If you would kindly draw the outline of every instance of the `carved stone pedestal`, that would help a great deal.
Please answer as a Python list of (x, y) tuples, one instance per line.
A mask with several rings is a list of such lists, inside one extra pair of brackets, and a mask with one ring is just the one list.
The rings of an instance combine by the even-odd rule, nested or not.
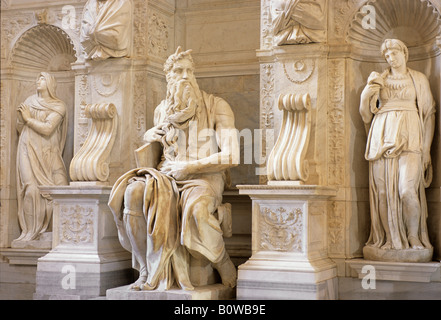
[(337, 267), (327, 256), (327, 215), (328, 199), (336, 195), (336, 190), (332, 188), (316, 186), (273, 186), (261, 185), (259, 186), (238, 186), (240, 193), (250, 195), (253, 204), (252, 240), (253, 256), (244, 264), (239, 266), (237, 292), (237, 299), (245, 300), (266, 299), (290, 300), (297, 299), (337, 299)]
[(41, 192), (50, 195), (54, 201), (53, 234), (53, 248), (49, 253), (38, 260), (37, 267), (36, 292), (33, 299), (88, 299), (105, 295), (107, 289), (127, 284), (133, 282), (133, 273), (131, 265), (131, 255), (120, 246), (113, 217), (107, 205), (111, 187), (75, 183), (75, 186), (57, 187), (42, 187)]

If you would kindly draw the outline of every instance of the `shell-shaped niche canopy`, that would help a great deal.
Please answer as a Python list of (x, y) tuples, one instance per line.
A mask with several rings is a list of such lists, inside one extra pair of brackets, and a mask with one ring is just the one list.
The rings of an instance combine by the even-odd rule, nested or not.
[(40, 24), (26, 31), (17, 41), (12, 51), (11, 62), (13, 67), (22, 69), (54, 71), (67, 71), (71, 70), (71, 65), (76, 59), (74, 46), (70, 38), (66, 32), (56, 26), (45, 24)]
[(410, 54), (410, 60), (414, 59), (416, 60), (430, 56), (435, 55), (437, 50), (435, 44), (437, 36), (441, 34), (441, 15), (437, 8), (432, 4), (430, 0), (372, 0), (366, 2), (355, 15), (348, 29), (345, 40), (353, 46), (353, 53), (365, 59), (372, 60), (382, 59), (379, 51), (382, 43), (386, 39), (400, 39), (408, 46)]

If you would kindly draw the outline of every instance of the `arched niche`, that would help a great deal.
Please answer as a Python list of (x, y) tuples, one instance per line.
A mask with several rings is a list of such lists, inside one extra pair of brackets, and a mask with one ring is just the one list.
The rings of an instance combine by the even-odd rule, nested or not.
[(11, 108), (14, 108), (28, 96), (35, 93), (36, 87), (35, 82), (39, 73), (43, 71), (47, 72), (55, 76), (57, 83), (57, 96), (66, 103), (68, 114), (68, 135), (63, 156), (67, 169), (73, 156), (74, 105), (75, 89), (75, 82), (74, 73), (71, 68), (71, 64), (76, 61), (76, 51), (73, 42), (67, 33), (57, 26), (46, 24), (39, 24), (25, 31), (16, 41), (9, 55), (9, 59), (8, 64), (11, 69), (11, 81), (15, 84), (12, 88), (11, 95)]
[(29, 96), (36, 93), (36, 80), (39, 73), (45, 71), (55, 76), (57, 83), (57, 96), (66, 103), (68, 116), (68, 132), (63, 157), (67, 169), (73, 156), (75, 77), (70, 65), (77, 57), (74, 44), (68, 34), (57, 26), (40, 23), (22, 31), (11, 45), (10, 51), (6, 53), (7, 61), (2, 67), (2, 99), (1, 111), (3, 128), (8, 130), (1, 133), (4, 140), (4, 148), (6, 152), (2, 149), (2, 174), (1, 178), (2, 186), (2, 210), (0, 210), (0, 223), (8, 230), (0, 234), (0, 247), (8, 247), (13, 239), (18, 237), (20, 233), (17, 214), (16, 177), (16, 160), (18, 137), (16, 126), (17, 106)]
[[(439, 55), (439, 49), (436, 45), (436, 37), (441, 34), (441, 15), (439, 10), (428, 0), (371, 0), (365, 2), (356, 13), (351, 21), (346, 33), (346, 42), (351, 43), (353, 56), (364, 61), (379, 62), (383, 62), (383, 58), (379, 54), (379, 48), (385, 39), (397, 38), (405, 42), (409, 49), (410, 57), (410, 61), (425, 59)], [(362, 10), (368, 6), (375, 8), (375, 13), (371, 17), (375, 18), (375, 23), (374, 25), (368, 20), (367, 13)]]
[[(348, 95), (347, 106), (353, 130), (351, 143), (359, 147), (355, 147), (352, 156), (353, 166), (360, 171), (368, 172), (368, 165), (364, 158), (366, 135), (359, 111), (360, 96), (369, 75), (373, 71), (381, 72), (388, 66), (380, 52), (380, 48), (385, 39), (397, 38), (403, 41), (409, 47), (409, 57), (408, 66), (423, 73), (428, 77), (437, 106), (435, 135), (431, 149), (434, 177), (432, 184), (426, 191), (429, 210), (429, 231), (434, 249), (434, 258), (441, 259), (441, 200), (439, 194), (441, 187), (441, 114), (440, 110), (441, 96), (441, 48), (437, 42), (441, 35), (441, 4), (436, 0), (372, 0), (362, 2), (346, 27), (345, 40), (351, 49), (347, 63), (346, 82)], [(367, 28), (363, 22), (366, 16), (362, 9), (367, 5), (375, 7), (376, 23), (376, 29)], [(367, 187), (369, 183), (365, 175), (357, 175), (351, 178), (355, 186), (361, 188)]]

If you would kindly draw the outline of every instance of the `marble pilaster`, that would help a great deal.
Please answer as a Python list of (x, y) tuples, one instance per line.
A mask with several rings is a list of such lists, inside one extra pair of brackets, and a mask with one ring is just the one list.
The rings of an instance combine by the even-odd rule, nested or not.
[(111, 58), (103, 61), (92, 61), (80, 62), (72, 67), (76, 72), (76, 84), (77, 90), (75, 100), (75, 125), (74, 154), (78, 153), (83, 145), (86, 141), (91, 126), (89, 117), (87, 115), (86, 109), (88, 104), (113, 104), (116, 109), (117, 127), (112, 150), (108, 157), (110, 175), (107, 180), (112, 184), (120, 175), (129, 170), (134, 166), (134, 156), (133, 152), (127, 152), (128, 146), (132, 146), (138, 137), (134, 130), (137, 125), (132, 125), (135, 120), (134, 111), (133, 95), (135, 82), (134, 61), (126, 58), (116, 59)]

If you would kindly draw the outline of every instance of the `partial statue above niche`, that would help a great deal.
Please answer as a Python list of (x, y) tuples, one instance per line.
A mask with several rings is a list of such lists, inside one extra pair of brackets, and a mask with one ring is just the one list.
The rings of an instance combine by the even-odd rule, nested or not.
[(17, 194), (19, 223), (22, 231), (20, 237), (13, 241), (13, 245), (22, 242), (38, 240), (43, 233), (50, 230), (52, 215), (52, 201), (40, 193), (39, 186), (55, 186), (68, 184), (67, 173), (62, 157), (62, 153), (65, 146), (67, 127), (66, 105), (55, 95), (56, 85), (54, 77), (42, 71), (37, 80), (37, 93), (31, 96), (18, 106), (17, 129), (20, 135), (17, 150)]
[(406, 67), (409, 55), (406, 45), (402, 41), (395, 39), (388, 39), (382, 44), (381, 53), (390, 66), (382, 73), (372, 72), (361, 96), (360, 113), (368, 131), (368, 138), (365, 157), (369, 162), (371, 229), (370, 237), (364, 250), (365, 259), (391, 261), (426, 262), (431, 260), (433, 249), (429, 241), (427, 222), (428, 211), (425, 190), (432, 182), (432, 168), (430, 150), (434, 134), (435, 122), (435, 104), (427, 77), (423, 74)]
[(130, 54), (131, 40), (132, 16), (132, 8), (130, 0), (88, 0), (83, 11), (81, 26), (80, 40), (85, 52), (85, 58), (93, 60), (104, 60), (112, 57), (116, 58), (128, 56)]
[(274, 41), (274, 45), (280, 46), (285, 45), (312, 43), (322, 42), (326, 41), (326, 0), (271, 0), (271, 13)]

